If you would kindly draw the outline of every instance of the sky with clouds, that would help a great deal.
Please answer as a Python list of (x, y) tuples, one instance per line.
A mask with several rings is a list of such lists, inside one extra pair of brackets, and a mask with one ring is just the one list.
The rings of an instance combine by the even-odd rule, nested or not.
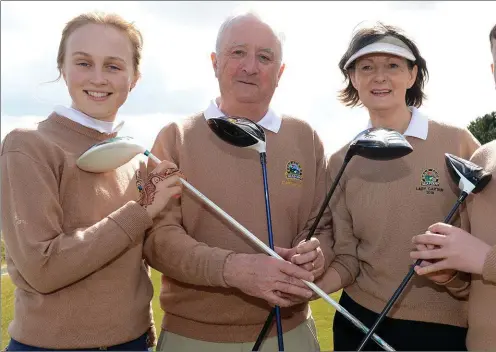
[(366, 126), (368, 116), (364, 109), (344, 107), (337, 99), (337, 91), (343, 87), (343, 79), (338, 68), (339, 59), (345, 51), (353, 30), (360, 23), (380, 20), (403, 28), (417, 44), (428, 65), (430, 79), (426, 86), (427, 100), (421, 110), (435, 120), (446, 121), (463, 127), (477, 117), (496, 110), (495, 85), (490, 70), (491, 57), (488, 34), (495, 22), (496, 2), (456, 1), (402, 2), (320, 2), (228, 2), (134, 2), (130, 1), (68, 2), (9, 2), (1, 1), (1, 138), (13, 128), (26, 126), (45, 118), (57, 104), (70, 105), (70, 99), (63, 82), (49, 83), (57, 77), (56, 58), (61, 32), (66, 22), (83, 11), (96, 10), (116, 12), (137, 24), (144, 36), (142, 78), (120, 111), (119, 117), (127, 121), (120, 134), (131, 136), (150, 147), (160, 128), (173, 119), (179, 119), (205, 109), (211, 99), (218, 95), (218, 86), (210, 63), (210, 53), (214, 48), (218, 28), (225, 17), (242, 10), (256, 10), (285, 34), (284, 60), (287, 66), (273, 99), (273, 108), (278, 112), (296, 115), (306, 120), (319, 131), (328, 152), (332, 152), (347, 142)]

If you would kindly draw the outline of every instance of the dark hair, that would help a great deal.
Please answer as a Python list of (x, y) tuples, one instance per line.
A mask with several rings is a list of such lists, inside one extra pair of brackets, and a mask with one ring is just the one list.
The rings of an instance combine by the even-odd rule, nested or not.
[(491, 48), (492, 50), (493, 46), (493, 40), (496, 41), (496, 25), (494, 25), (490, 32), (489, 37)]
[(347, 106), (353, 107), (362, 105), (359, 98), (357, 90), (353, 86), (349, 74), (355, 67), (355, 62), (352, 62), (350, 66), (345, 70), (344, 67), (349, 58), (364, 47), (376, 42), (388, 36), (394, 37), (400, 40), (409, 47), (416, 59), (415, 63), (408, 60), (408, 65), (411, 70), (417, 64), (418, 70), (416, 79), (412, 87), (406, 91), (406, 95), (405, 99), (408, 106), (420, 107), (426, 96), (423, 90), (425, 82), (428, 80), (428, 72), (425, 59), (421, 56), (417, 47), (413, 41), (405, 36), (399, 28), (387, 25), (380, 22), (372, 27), (362, 28), (355, 33), (346, 52), (342, 57), (339, 63), (339, 67), (345, 78), (345, 82), (348, 81), (347, 87), (341, 90), (339, 94), (339, 100)]

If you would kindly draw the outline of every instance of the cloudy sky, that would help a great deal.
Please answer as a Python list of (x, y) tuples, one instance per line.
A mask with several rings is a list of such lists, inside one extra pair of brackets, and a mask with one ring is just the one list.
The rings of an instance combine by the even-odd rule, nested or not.
[(142, 78), (119, 114), (126, 122), (121, 134), (132, 136), (150, 147), (159, 129), (169, 121), (203, 110), (219, 92), (210, 62), (210, 53), (214, 48), (218, 27), (225, 17), (235, 12), (253, 8), (268, 19), (286, 35), (285, 53), (286, 69), (273, 100), (273, 106), (277, 112), (294, 114), (310, 122), (320, 133), (326, 145), (327, 152), (333, 152), (366, 126), (367, 113), (361, 108), (350, 109), (341, 105), (336, 98), (338, 90), (343, 87), (343, 81), (337, 66), (355, 27), (362, 22), (379, 20), (402, 28), (415, 40), (428, 64), (430, 79), (425, 88), (429, 98), (421, 110), (437, 121), (448, 121), (464, 127), (473, 119), (496, 109), (496, 93), (490, 69), (491, 59), (488, 34), (495, 22), (496, 2), (336, 2), (131, 2), (43, 2), (3, 2), (1, 6), (1, 137), (14, 128), (29, 125), (46, 117), (57, 104), (70, 105), (70, 98), (63, 83), (45, 83), (57, 78), (56, 57), (61, 31), (66, 22), (82, 11), (93, 10), (114, 11), (135, 22), (144, 34)]

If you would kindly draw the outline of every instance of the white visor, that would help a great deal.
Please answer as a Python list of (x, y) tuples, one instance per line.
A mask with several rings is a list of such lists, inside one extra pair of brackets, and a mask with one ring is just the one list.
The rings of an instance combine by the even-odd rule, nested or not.
[(373, 53), (383, 53), (390, 54), (405, 58), (413, 62), (417, 61), (416, 60), (414, 55), (407, 45), (397, 38), (396, 37), (388, 36), (378, 41), (366, 46), (358, 51), (350, 57), (344, 66), (344, 69), (347, 69), (357, 58)]

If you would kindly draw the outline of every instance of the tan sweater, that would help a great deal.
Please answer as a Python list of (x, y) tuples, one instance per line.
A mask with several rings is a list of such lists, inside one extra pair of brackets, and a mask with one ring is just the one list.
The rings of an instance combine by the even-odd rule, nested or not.
[[(150, 265), (164, 274), (160, 299), (162, 308), (166, 311), (162, 327), (166, 330), (194, 339), (217, 342), (247, 342), (255, 340), (271, 308), (265, 301), (243, 294), (239, 290), (227, 287), (223, 277), (224, 262), (230, 253), (262, 253), (256, 246), (191, 193), (185, 189), (181, 198), (181, 203), (154, 225), (145, 242), (145, 256)], [(170, 160), (177, 164), (192, 185), (263, 241), (268, 244), (262, 172), (259, 155), (256, 151), (234, 147), (220, 140), (208, 127), (203, 113), (186, 119), (182, 124), (173, 123), (162, 129), (157, 138), (152, 151), (158, 158)], [(277, 134), (267, 131), (267, 166), (274, 239), (275, 246), (290, 248), (305, 238), (306, 233), (318, 211), (326, 193), (325, 176), (326, 161), (322, 143), (315, 132), (303, 121), (290, 117), (283, 117), (281, 128)], [(289, 309), (282, 309), (284, 331), (288, 331), (304, 321), (308, 313), (308, 304), (301, 304)], [(328, 254), (331, 244), (331, 232), (329, 227), (317, 231), (328, 262), (333, 259)], [(302, 174), (292, 178), (286, 171), (293, 161), (301, 166)], [(328, 212), (319, 224), (324, 224), (330, 221)], [(276, 330), (274, 326), (269, 335), (274, 335)]]
[[(148, 269), (142, 259), (143, 237), (146, 229), (152, 225), (152, 221), (143, 207), (134, 201), (138, 196), (135, 173), (139, 163), (136, 159), (115, 171), (102, 174), (83, 172), (75, 164), (78, 157), (92, 145), (109, 137), (56, 114), (52, 114), (35, 129), (17, 129), (8, 134), (3, 141), (1, 156), (1, 185), (2, 229), (7, 251), (8, 273), (16, 286), (14, 319), (7, 330), (13, 338), (23, 343), (45, 348), (68, 349), (79, 349), (113, 345), (130, 341), (142, 335), (152, 326), (151, 300), (153, 291)], [(146, 172), (146, 164), (142, 162), (142, 171)]]
[[(355, 156), (347, 166), (337, 191), (331, 201), (335, 240), (334, 251), (337, 257), (331, 265), (341, 276), (345, 290), (358, 304), (380, 313), (413, 264), (409, 254), (413, 247), (411, 240), (414, 235), (422, 233), (433, 223), (443, 221), (457, 200), (459, 189), (452, 181), (445, 165), (444, 153), (450, 153), (468, 159), (479, 145), (475, 138), (466, 130), (429, 120), (427, 140), (410, 137), (406, 137), (414, 149), (412, 153), (403, 158), (391, 161), (375, 161)], [(388, 316), (394, 318), (467, 326), (465, 303), (452, 296), (445, 288), (435, 284), (425, 278), (414, 276)], [(333, 180), (342, 164), (347, 146), (331, 156), (329, 164), (329, 180)], [(464, 284), (462, 280), (454, 280), (448, 285), (455, 286)], [(456, 216), (454, 224), (459, 223), (459, 216)]]
[(496, 300), (496, 226), (494, 219), (496, 212), (496, 141), (493, 141), (479, 148), (470, 160), (483, 167), (493, 175), (492, 180), (481, 193), (477, 194), (470, 198), (467, 206), (472, 234), (494, 247), (485, 259), (482, 275), (472, 275), (469, 299), (469, 328), (467, 338), (467, 349), (472, 350), (496, 350)]

